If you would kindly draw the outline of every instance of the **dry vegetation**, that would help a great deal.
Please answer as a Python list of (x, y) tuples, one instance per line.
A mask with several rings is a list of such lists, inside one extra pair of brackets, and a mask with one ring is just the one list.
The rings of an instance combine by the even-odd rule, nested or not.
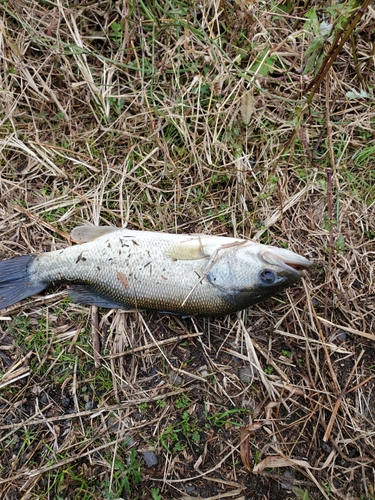
[(368, 0), (359, 11), (355, 3), (224, 0), (71, 0), (3, 0), (0, 4), (0, 183), (1, 258), (68, 246), (70, 229), (84, 222), (166, 231), (233, 235), (287, 247), (314, 260), (316, 265), (300, 284), (273, 299), (236, 315), (217, 319), (184, 319), (143, 312), (99, 311), (100, 350), (95, 357), (91, 332), (97, 312), (69, 302), (63, 288), (3, 310), (0, 325), (0, 498), (5, 499), (287, 499), (374, 499), (375, 421), (375, 299), (374, 39), (375, 9)]

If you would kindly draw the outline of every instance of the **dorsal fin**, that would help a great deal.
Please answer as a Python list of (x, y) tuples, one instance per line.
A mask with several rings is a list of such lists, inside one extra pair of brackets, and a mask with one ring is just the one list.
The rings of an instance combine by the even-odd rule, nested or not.
[(73, 229), (70, 236), (74, 240), (78, 242), (83, 243), (89, 242), (108, 234), (119, 231), (123, 231), (123, 228), (119, 228), (107, 226), (78, 226)]

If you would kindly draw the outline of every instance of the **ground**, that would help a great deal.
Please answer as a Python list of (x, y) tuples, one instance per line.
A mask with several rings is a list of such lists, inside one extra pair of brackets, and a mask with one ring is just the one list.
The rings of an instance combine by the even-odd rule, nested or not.
[(156, 313), (96, 309), (70, 302), (65, 287), (53, 288), (0, 312), (0, 497), (4, 499), (282, 499), (374, 499), (375, 349), (375, 308), (374, 29), (375, 11), (371, 2), (205, 1), (112, 1), (8, 0), (0, 3), (0, 86), (2, 110), (0, 118), (0, 255), (2, 259), (67, 247), (71, 228), (87, 223), (158, 231), (236, 236), (290, 249), (315, 262), (300, 282), (269, 300), (223, 318), (184, 318)]

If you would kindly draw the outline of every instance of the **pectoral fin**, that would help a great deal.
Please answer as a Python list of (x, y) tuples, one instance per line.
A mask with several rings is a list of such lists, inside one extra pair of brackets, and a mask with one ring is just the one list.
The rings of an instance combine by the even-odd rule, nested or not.
[(166, 256), (174, 260), (196, 260), (203, 259), (209, 257), (209, 254), (206, 253), (200, 237), (197, 237), (193, 239), (188, 239), (184, 241), (177, 243), (170, 247), (166, 252)]

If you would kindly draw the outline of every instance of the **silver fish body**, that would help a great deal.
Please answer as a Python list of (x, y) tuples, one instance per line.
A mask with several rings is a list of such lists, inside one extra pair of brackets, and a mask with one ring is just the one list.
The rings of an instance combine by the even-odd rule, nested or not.
[(259, 302), (298, 281), (302, 275), (298, 269), (309, 267), (312, 262), (288, 250), (239, 239), (204, 235), (180, 235), (104, 227), (85, 226), (73, 229), (72, 238), (83, 243), (65, 249), (33, 256), (18, 257), (0, 262), (0, 310), (53, 284), (65, 283), (69, 285), (69, 295), (74, 302), (96, 305), (103, 307), (127, 309), (144, 309), (184, 315), (199, 315), (203, 316), (222, 315), (240, 310)]

